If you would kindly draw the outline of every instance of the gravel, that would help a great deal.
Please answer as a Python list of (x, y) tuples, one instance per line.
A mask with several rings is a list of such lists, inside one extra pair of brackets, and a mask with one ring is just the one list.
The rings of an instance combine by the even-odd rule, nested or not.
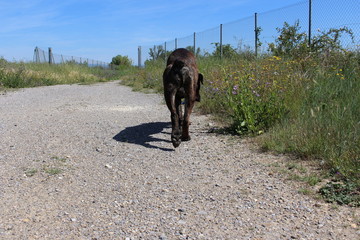
[(192, 140), (181, 144), (179, 148), (174, 149), (170, 141), (170, 115), (160, 95), (133, 92), (115, 81), (93, 85), (65, 85), (24, 89), (0, 95), (0, 239), (124, 239), (128, 240), (145, 239), (360, 239), (359, 221), (360, 217), (359, 209), (328, 204), (316, 198), (299, 193), (299, 183), (287, 180), (280, 174), (274, 173), (271, 164), (286, 161), (286, 156), (276, 156), (256, 151), (248, 141), (229, 136), (218, 135), (208, 130), (215, 125), (207, 116), (193, 114), (190, 128)]

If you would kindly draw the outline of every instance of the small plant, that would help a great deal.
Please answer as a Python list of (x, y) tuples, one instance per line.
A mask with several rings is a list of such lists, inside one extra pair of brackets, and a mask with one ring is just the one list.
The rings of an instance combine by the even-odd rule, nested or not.
[(312, 193), (313, 192), (309, 189), (305, 188), (302, 188), (298, 190), (298, 192), (304, 195), (311, 195)]
[(58, 168), (48, 167), (44, 167), (44, 172), (50, 175), (56, 175), (62, 173), (62, 170)]
[(320, 182), (321, 180), (321, 179), (318, 175), (312, 174), (310, 175), (308, 175), (303, 177), (303, 181), (307, 182), (310, 186), (314, 186)]
[(52, 159), (51, 160), (57, 161), (63, 163), (64, 163), (68, 160), (64, 157), (60, 157), (54, 156), (50, 158)]
[(28, 177), (32, 177), (39, 171), (37, 169), (29, 168), (31, 169), (26, 169), (25, 171), (25, 175)]
[(337, 203), (341, 205), (348, 205), (356, 207), (360, 207), (360, 187), (353, 183), (349, 182), (329, 182), (323, 187), (319, 190), (319, 192), (327, 202), (333, 202)]

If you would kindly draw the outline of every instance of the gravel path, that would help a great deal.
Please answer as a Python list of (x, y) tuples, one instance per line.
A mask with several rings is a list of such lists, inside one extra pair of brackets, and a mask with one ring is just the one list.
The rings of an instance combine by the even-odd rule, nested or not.
[(209, 118), (193, 114), (191, 127), (192, 141), (183, 143), (175, 151), (170, 141), (169, 113), (160, 95), (136, 93), (116, 82), (88, 85), (66, 85), (26, 89), (0, 95), (0, 239), (122, 239), (126, 240), (147, 239), (351, 239), (360, 239), (359, 222), (360, 216), (359, 209), (332, 205), (299, 193), (297, 183), (288, 181), (278, 173), (274, 172), (271, 165), (287, 160), (282, 156), (275, 156), (254, 151), (248, 142), (228, 136), (220, 136), (209, 132)]

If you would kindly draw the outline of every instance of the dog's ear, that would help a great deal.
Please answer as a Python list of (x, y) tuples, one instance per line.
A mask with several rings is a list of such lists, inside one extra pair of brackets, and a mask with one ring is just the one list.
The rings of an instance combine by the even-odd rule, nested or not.
[(203, 76), (200, 72), (198, 75), (198, 80), (202, 85), (203, 83)]

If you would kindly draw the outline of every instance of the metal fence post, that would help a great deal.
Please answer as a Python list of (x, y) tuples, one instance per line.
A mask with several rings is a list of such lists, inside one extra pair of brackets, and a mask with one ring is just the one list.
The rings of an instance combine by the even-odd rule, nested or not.
[(257, 18), (257, 13), (255, 13), (255, 31), (254, 29), (255, 33), (255, 57), (259, 56), (258, 55), (258, 33)]
[(49, 62), (48, 60), (49, 64), (51, 64), (53, 63), (53, 61), (52, 48), (50, 47), (48, 48), (48, 52)]
[(223, 24), (220, 24), (220, 59), (222, 59), (223, 53), (223, 46), (222, 41), (223, 39), (222, 38)]
[(196, 34), (194, 31), (193, 40), (193, 49), (194, 47), (193, 52), (195, 56), (196, 53)]
[(141, 68), (141, 46), (138, 46), (138, 67)]
[(312, 23), (312, 0), (309, 0), (309, 24), (308, 29), (309, 27), (308, 32), (308, 44), (311, 51), (311, 39)]
[(34, 55), (35, 61), (36, 63), (40, 63), (41, 62), (40, 58), (40, 54), (39, 49), (37, 46), (34, 51)]

